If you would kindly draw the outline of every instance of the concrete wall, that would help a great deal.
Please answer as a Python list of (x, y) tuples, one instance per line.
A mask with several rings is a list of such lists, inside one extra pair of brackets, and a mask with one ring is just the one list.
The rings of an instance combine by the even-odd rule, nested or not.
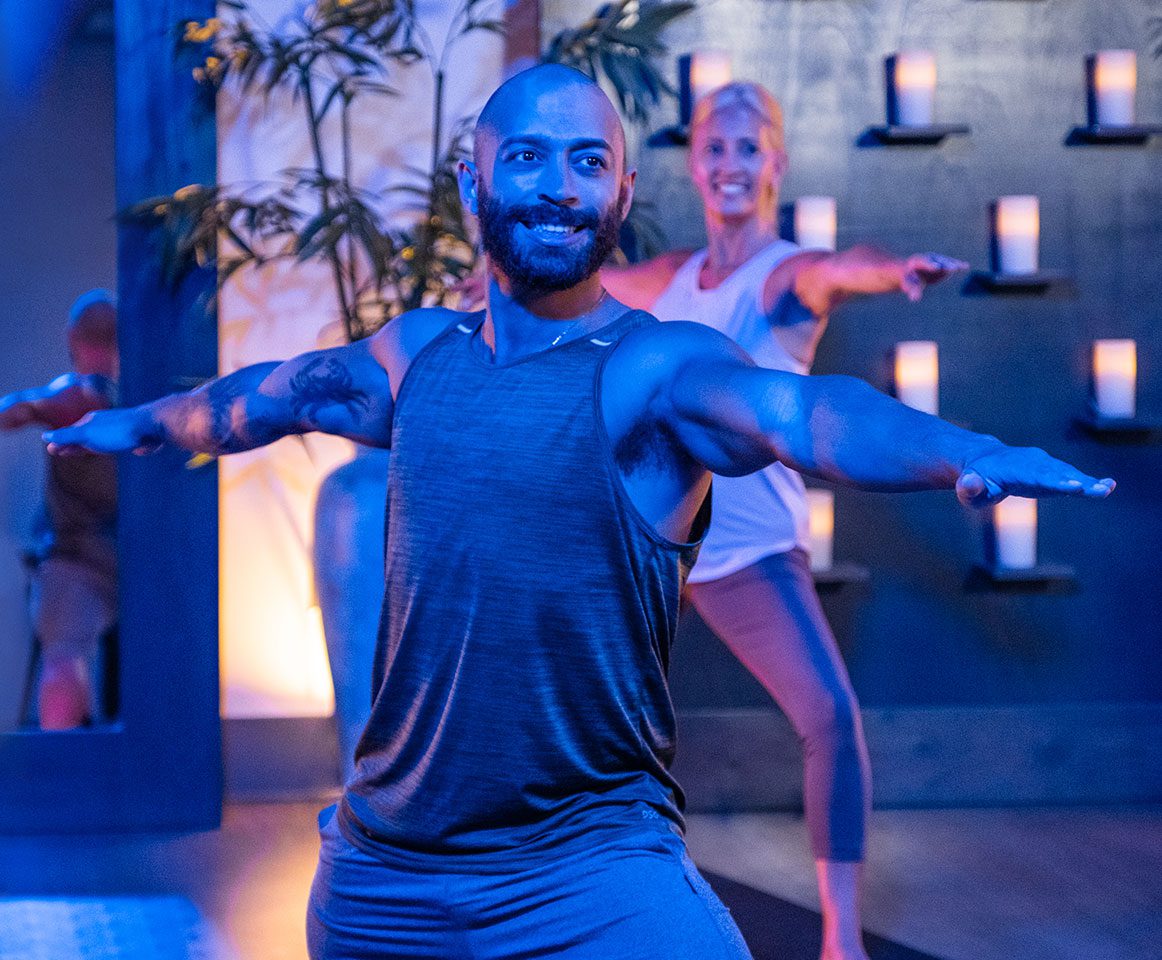
[[(0, 393), (47, 381), (64, 370), (68, 361), (63, 334), (68, 309), (75, 295), (94, 286), (116, 287), (113, 121), (113, 39), (82, 36), (69, 40), (38, 83), (18, 94), (0, 89), (0, 193), (5, 211), (0, 236), (0, 340), (4, 345), (4, 361), (0, 365)], [(0, 731), (14, 726), (30, 643), (24, 598), (26, 581), (18, 559), (41, 498), (42, 447), (34, 430), (0, 437), (0, 664)]]

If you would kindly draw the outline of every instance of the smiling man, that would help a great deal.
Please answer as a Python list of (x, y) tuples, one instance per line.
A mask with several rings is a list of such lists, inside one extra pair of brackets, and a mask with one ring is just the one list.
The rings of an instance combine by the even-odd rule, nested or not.
[(565, 67), (538, 67), (508, 80), (486, 105), (476, 130), (475, 159), (459, 171), (463, 201), (480, 218), (491, 272), (487, 310), (473, 315), (428, 308), (404, 315), (367, 341), (242, 370), (199, 389), (132, 409), (101, 413), (47, 436), (54, 452), (145, 450), (166, 442), (215, 455), (249, 449), (286, 435), (321, 430), (393, 449), (388, 509), (383, 681), (341, 803), (323, 818), (321, 854), (309, 905), (308, 940), (314, 958), (600, 958), (604, 960), (737, 960), (749, 955), (734, 924), (685, 854), (681, 790), (670, 774), (675, 722), (665, 680), (682, 586), (708, 522), (711, 473), (745, 474), (779, 460), (808, 473), (877, 490), (956, 489), (964, 502), (989, 503), (1009, 493), (1103, 497), (1113, 488), (1035, 449), (1015, 449), (901, 406), (856, 380), (762, 370), (723, 335), (698, 324), (660, 323), (607, 297), (595, 271), (633, 195), (618, 116), (598, 86)]

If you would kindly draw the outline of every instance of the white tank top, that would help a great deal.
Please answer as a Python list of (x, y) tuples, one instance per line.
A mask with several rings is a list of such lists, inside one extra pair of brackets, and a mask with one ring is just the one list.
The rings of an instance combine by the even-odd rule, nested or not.
[[(803, 481), (796, 472), (778, 462), (756, 473), (740, 477), (714, 476), (711, 526), (689, 579), (692, 583), (716, 580), (751, 565), (764, 557), (807, 544), (807, 510)], [(708, 253), (704, 248), (687, 259), (654, 303), (650, 311), (662, 321), (681, 320), (703, 323), (725, 334), (745, 349), (760, 367), (806, 374), (808, 366), (794, 358), (777, 339), (761, 304), (766, 277), (779, 262), (801, 250), (796, 244), (777, 239), (755, 254), (713, 289), (705, 290), (699, 287), (699, 275)]]

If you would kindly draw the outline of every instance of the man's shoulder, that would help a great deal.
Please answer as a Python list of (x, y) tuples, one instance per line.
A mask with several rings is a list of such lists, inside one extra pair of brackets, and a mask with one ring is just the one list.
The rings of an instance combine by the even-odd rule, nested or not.
[(369, 345), (372, 352), (383, 362), (388, 359), (409, 361), (433, 340), (455, 323), (464, 322), (471, 314), (440, 307), (431, 307), (407, 311), (388, 323), (370, 338)]
[(697, 360), (737, 358), (743, 351), (728, 338), (706, 325), (685, 321), (646, 323), (627, 333), (618, 343), (608, 363), (608, 374), (620, 383), (657, 386), (674, 376), (686, 363)]

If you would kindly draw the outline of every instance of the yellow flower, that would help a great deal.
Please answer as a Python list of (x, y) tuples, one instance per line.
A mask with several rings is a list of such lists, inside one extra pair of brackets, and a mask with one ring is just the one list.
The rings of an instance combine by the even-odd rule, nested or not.
[(206, 59), (205, 64), (208, 71), (217, 71), (221, 64), (221, 59), (216, 56), (211, 56)]
[(200, 184), (189, 184), (175, 191), (173, 195), (173, 199), (180, 202), (189, 199), (198, 193), (202, 188)]
[(346, 7), (351, 6), (354, 2), (354, 0), (338, 0), (338, 6), (342, 7)]
[(197, 21), (188, 21), (185, 25), (183, 41), (193, 43), (204, 43), (210, 40), (220, 31), (222, 24), (218, 18), (212, 18), (202, 25)]
[(404, 248), (401, 252), (401, 257), (406, 261), (411, 261), (415, 255), (415, 251), (413, 247), (409, 246)]

